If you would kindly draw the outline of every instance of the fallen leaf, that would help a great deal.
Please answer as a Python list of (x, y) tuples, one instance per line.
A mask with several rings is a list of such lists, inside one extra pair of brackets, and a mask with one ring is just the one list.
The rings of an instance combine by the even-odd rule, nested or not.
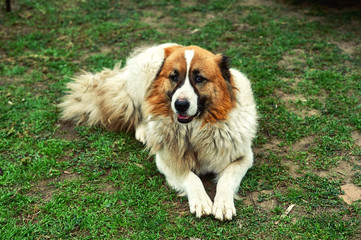
[(191, 31), (191, 35), (192, 34), (196, 33), (201, 30), (199, 29), (195, 29)]
[[(296, 205), (297, 204), (291, 204), (281, 216), (281, 220), (282, 219), (287, 216)], [(276, 225), (281, 221), (279, 220), (275, 222)]]
[(242, 220), (238, 219), (237, 222), (239, 228), (241, 229), (243, 227)]
[(141, 168), (144, 168), (144, 166), (138, 163), (134, 163), (135, 165)]

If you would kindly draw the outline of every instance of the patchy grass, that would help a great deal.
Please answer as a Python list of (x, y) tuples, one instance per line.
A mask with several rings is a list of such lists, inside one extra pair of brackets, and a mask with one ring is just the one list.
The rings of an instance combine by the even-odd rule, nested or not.
[[(322, 5), (292, 5), (292, 1), (232, 1), (130, 1), (97, 0), (87, 1), (36, 1), (21, 0), (13, 2), (13, 12), (0, 11), (0, 235), (5, 239), (113, 239), (120, 238), (143, 239), (230, 239), (239, 238), (264, 239), (359, 239), (361, 235), (361, 212), (360, 199), (348, 205), (340, 197), (344, 185), (361, 188), (361, 16), (358, 8), (335, 9)], [(66, 83), (81, 70), (97, 71), (123, 60), (134, 46), (163, 42), (200, 45), (214, 52), (222, 52), (232, 59), (232, 65), (247, 74), (252, 81), (260, 117), (259, 133), (254, 145), (256, 164), (247, 174), (240, 189), (241, 200), (236, 202), (237, 216), (234, 221), (222, 223), (210, 217), (199, 219), (189, 213), (187, 199), (178, 197), (165, 183), (165, 179), (157, 170), (153, 159), (131, 135), (59, 122), (59, 113), (56, 107), (64, 93)], [(297, 204), (288, 215), (282, 215), (291, 204)], [(206, 189), (212, 193), (211, 184), (206, 178)]]

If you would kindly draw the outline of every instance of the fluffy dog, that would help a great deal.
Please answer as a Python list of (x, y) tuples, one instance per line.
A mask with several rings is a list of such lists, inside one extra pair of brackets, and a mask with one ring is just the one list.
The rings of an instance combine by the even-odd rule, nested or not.
[[(253, 156), (251, 145), (257, 129), (257, 117), (256, 108), (249, 80), (240, 72), (229, 67), (229, 59), (219, 54), (215, 54), (196, 46), (183, 46), (169, 43), (135, 50), (127, 60), (125, 67), (115, 66), (114, 70), (106, 69), (97, 74), (85, 73), (74, 79), (75, 81), (68, 84), (69, 92), (59, 106), (62, 110), (62, 120), (74, 120), (79, 124), (102, 125), (111, 130), (118, 131), (135, 131), (136, 138), (145, 144), (152, 154), (156, 154), (156, 163), (160, 172), (164, 174), (169, 185), (188, 197), (190, 211), (198, 217), (212, 214), (219, 220), (231, 220), (236, 214), (234, 199), (242, 179), (253, 163)], [(198, 175), (214, 172), (218, 178), (214, 203), (207, 194)]]

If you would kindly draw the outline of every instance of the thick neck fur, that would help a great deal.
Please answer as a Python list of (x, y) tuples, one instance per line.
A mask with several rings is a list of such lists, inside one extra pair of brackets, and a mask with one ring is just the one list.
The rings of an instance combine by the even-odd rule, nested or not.
[[(154, 153), (161, 151), (166, 152), (168, 156), (172, 156), (172, 159), (167, 159), (167, 164), (171, 165), (175, 165), (180, 174), (188, 169), (198, 173), (207, 173), (209, 169), (222, 169), (223, 164), (225, 166), (231, 162), (241, 157), (244, 151), (241, 146), (244, 146), (244, 139), (248, 139), (241, 135), (238, 130), (239, 126), (243, 124), (238, 121), (235, 123), (230, 124), (231, 121), (220, 121), (216, 123), (204, 125), (201, 119), (196, 119), (188, 124), (181, 124), (168, 117), (158, 116), (149, 117), (149, 123), (147, 133), (147, 147)], [(220, 166), (216, 168), (211, 164), (217, 164)], [(250, 128), (250, 135), (253, 135), (253, 132)], [(213, 161), (218, 158), (221, 161)], [(211, 155), (213, 159), (209, 159)]]

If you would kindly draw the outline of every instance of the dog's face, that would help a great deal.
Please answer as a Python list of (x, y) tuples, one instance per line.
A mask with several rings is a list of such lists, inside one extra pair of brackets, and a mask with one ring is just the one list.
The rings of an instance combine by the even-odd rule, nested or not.
[(150, 106), (150, 110), (152, 114), (174, 117), (178, 122), (186, 124), (197, 118), (201, 118), (204, 123), (213, 122), (226, 119), (229, 112), (232, 108), (234, 104), (234, 94), (235, 88), (233, 87), (232, 80), (228, 65), (228, 59), (219, 54), (215, 55), (208, 51), (199, 47), (193, 46), (186, 47), (176, 46), (165, 48), (165, 59), (156, 77), (151, 86), (147, 100)]

